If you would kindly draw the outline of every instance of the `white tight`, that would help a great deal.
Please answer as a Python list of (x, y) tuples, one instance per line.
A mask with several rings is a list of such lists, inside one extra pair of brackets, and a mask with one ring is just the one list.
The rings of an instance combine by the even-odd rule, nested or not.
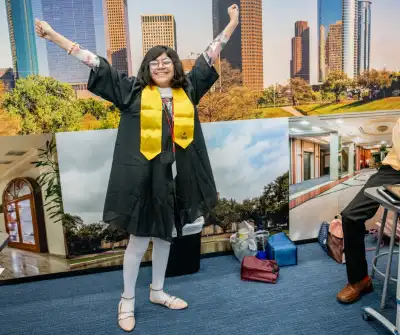
[[(123, 270), (124, 290), (123, 297), (128, 298), (135, 298), (135, 288), (139, 270), (142, 259), (148, 247), (150, 241), (150, 237), (138, 237), (131, 235), (128, 245), (125, 252), (123, 266)], [(170, 247), (170, 243), (164, 240), (157, 238), (152, 238), (153, 243), (152, 260), (152, 288), (156, 291), (163, 290), (165, 276), (169, 255)]]

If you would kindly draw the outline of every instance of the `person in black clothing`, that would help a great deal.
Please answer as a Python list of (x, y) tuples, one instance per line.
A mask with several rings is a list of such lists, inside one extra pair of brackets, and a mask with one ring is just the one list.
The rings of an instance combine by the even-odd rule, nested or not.
[(129, 77), (116, 71), (106, 59), (95, 55), (57, 33), (44, 21), (35, 21), (37, 35), (55, 43), (91, 68), (88, 90), (111, 102), (121, 111), (121, 115), (104, 209), (103, 221), (130, 234), (130, 240), (125, 253), (123, 266), (124, 290), (118, 308), (118, 324), (125, 331), (132, 331), (136, 325), (134, 311), (136, 282), (141, 261), (147, 249), (151, 238), (153, 245), (153, 276), (150, 288), (150, 301), (176, 310), (185, 309), (188, 305), (184, 300), (168, 295), (163, 288), (165, 275), (174, 225), (180, 237), (184, 223), (194, 222), (198, 218), (207, 214), (216, 206), (217, 194), (214, 179), (196, 107), (201, 99), (210, 89), (219, 77), (213, 65), (239, 23), (239, 12), (237, 4), (228, 8), (230, 22), (225, 29), (209, 46), (197, 60), (192, 70), (186, 76), (176, 51), (164, 46), (157, 46), (149, 50), (144, 58), (137, 77)]
[(372, 281), (368, 274), (368, 266), (366, 258), (365, 245), (365, 222), (373, 217), (379, 208), (379, 204), (373, 200), (364, 195), (364, 190), (371, 187), (377, 187), (386, 184), (400, 184), (400, 118), (393, 130), (392, 138), (393, 146), (391, 150), (383, 162), (383, 165), (376, 174), (370, 178), (362, 189), (344, 210), (341, 214), (344, 240), (344, 251), (346, 259), (346, 264), (348, 283), (337, 295), (337, 300), (343, 303), (352, 303), (358, 300), (364, 294), (371, 292), (373, 289)]

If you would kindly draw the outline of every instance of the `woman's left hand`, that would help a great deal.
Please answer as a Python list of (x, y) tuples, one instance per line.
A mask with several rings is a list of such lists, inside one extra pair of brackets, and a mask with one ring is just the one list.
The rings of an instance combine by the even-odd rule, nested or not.
[(239, 23), (239, 9), (238, 5), (234, 4), (228, 8), (228, 12), (231, 22), (233, 22), (237, 24)]

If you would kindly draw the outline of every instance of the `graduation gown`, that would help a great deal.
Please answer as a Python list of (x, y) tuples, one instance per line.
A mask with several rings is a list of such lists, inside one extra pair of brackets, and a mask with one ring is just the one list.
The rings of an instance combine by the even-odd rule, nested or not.
[(121, 116), (114, 151), (112, 165), (104, 207), (103, 222), (137, 236), (152, 237), (172, 241), (173, 224), (177, 230), (178, 236), (181, 236), (183, 226), (194, 221), (201, 216), (206, 216), (216, 206), (217, 196), (215, 183), (196, 107), (202, 97), (218, 79), (218, 74), (214, 67), (209, 66), (202, 55), (197, 60), (191, 72), (187, 74), (188, 84), (184, 91), (195, 108), (194, 121), (194, 135), (192, 143), (185, 149), (175, 144), (175, 155), (177, 174), (173, 180), (171, 164), (173, 160), (172, 149), (172, 141), (167, 116), (163, 112), (162, 127), (161, 153), (149, 161), (140, 151), (141, 132), (140, 123), (142, 89), (136, 77), (129, 77), (116, 71), (105, 59), (100, 57), (100, 64), (97, 69), (91, 71), (88, 83), (88, 90), (97, 95), (113, 103), (121, 112)]

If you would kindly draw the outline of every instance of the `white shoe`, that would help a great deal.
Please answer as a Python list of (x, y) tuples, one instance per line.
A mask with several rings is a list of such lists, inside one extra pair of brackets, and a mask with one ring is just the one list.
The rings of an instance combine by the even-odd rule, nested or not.
[(164, 292), (163, 291), (165, 299), (164, 297), (162, 300), (155, 298), (152, 294), (152, 292), (159, 292), (164, 290), (160, 289), (162, 290), (153, 290), (150, 284), (151, 293), (150, 291), (150, 300), (152, 303), (161, 305), (173, 310), (182, 310), (187, 308), (188, 306), (187, 302), (181, 299), (174, 296), (171, 296)]
[(118, 324), (121, 329), (127, 332), (132, 332), (135, 327), (136, 322), (135, 321), (134, 313), (133, 308), (129, 311), (122, 311), (122, 308), (123, 300), (132, 300), (133, 303), (134, 298), (130, 298), (130, 299), (122, 297), (121, 296), (121, 301), (119, 302), (118, 311)]

